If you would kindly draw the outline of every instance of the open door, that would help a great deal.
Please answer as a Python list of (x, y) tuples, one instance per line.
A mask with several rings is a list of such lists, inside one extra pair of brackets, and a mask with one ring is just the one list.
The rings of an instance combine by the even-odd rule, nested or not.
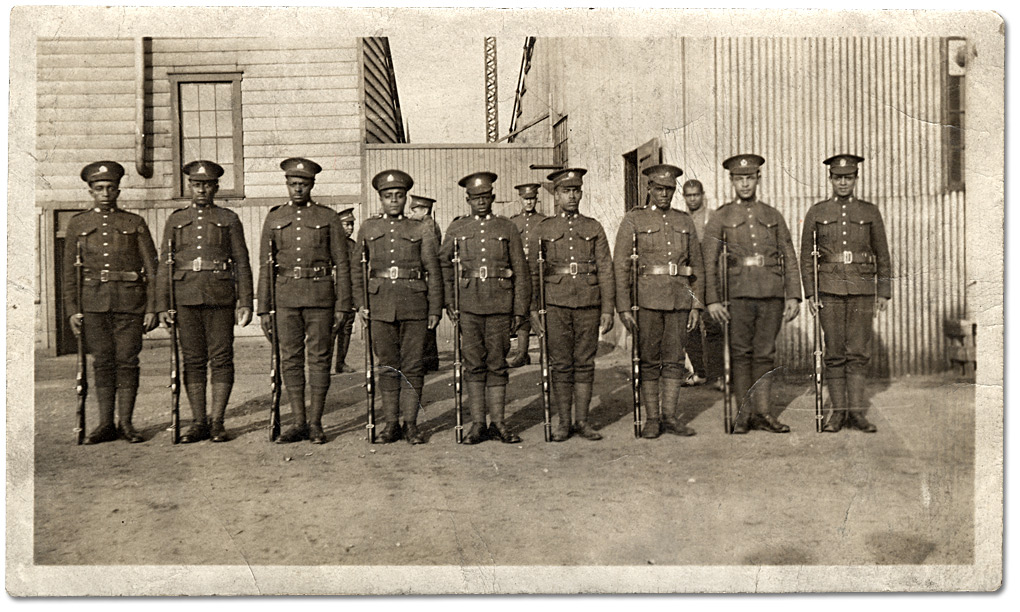
[(654, 138), (636, 149), (623, 155), (625, 166), (625, 212), (637, 206), (644, 206), (647, 196), (647, 181), (641, 180), (643, 169), (662, 163), (662, 153), (658, 138)]

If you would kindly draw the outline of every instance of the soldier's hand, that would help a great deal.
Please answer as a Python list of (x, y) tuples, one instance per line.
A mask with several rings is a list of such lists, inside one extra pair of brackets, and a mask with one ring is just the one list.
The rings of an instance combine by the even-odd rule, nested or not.
[(599, 324), (600, 334), (605, 334), (612, 330), (614, 326), (614, 315), (611, 313), (602, 313), (600, 316), (600, 322)]
[(545, 331), (538, 311), (531, 311), (530, 316), (532, 329), (536, 332), (536, 335), (544, 335)]
[(692, 309), (689, 314), (687, 324), (686, 331), (690, 333), (697, 329), (701, 319), (701, 311), (697, 309)]
[(331, 334), (335, 336), (340, 329), (344, 325), (346, 318), (346, 312), (342, 311), (334, 312), (334, 319), (331, 330)]
[(427, 319), (427, 328), (431, 330), (436, 328), (440, 321), (440, 315), (429, 315)]
[(69, 317), (69, 323), (73, 333), (76, 337), (81, 334), (82, 324), (84, 318), (82, 314), (74, 314)]
[(168, 328), (173, 324), (173, 318), (167, 310), (162, 312), (158, 313), (159, 320), (162, 325)]
[(730, 320), (730, 317), (727, 308), (720, 303), (709, 304), (708, 309), (709, 314), (717, 323), (721, 324)]
[(620, 312), (619, 315), (622, 323), (627, 330), (633, 335), (637, 331), (638, 327), (637, 323), (633, 316), (630, 312)]
[(251, 308), (245, 307), (241, 307), (237, 309), (236, 317), (237, 315), (237, 324), (243, 327), (247, 326), (251, 322), (252, 318), (252, 312)]
[(453, 322), (456, 323), (458, 319), (456, 312), (451, 308), (447, 306), (446, 310), (448, 318)]
[(820, 310), (820, 306), (815, 299), (809, 299), (807, 301), (810, 314), (813, 316), (818, 316)]
[(259, 317), (260, 321), (260, 326), (266, 338), (272, 341), (272, 326), (271, 315), (266, 314)]
[(143, 320), (143, 333), (147, 333), (151, 331), (156, 328), (159, 324), (159, 319), (156, 313), (145, 313)]
[(877, 317), (880, 312), (884, 312), (887, 310), (890, 299), (889, 298), (879, 297), (877, 300), (876, 308), (874, 313), (874, 317)]
[(785, 303), (784, 314), (784, 321), (789, 322), (796, 318), (799, 313), (799, 307), (798, 300), (794, 299), (787, 299)]
[(370, 312), (368, 308), (364, 307), (358, 309), (357, 313), (360, 317), (363, 322), (368, 322), (370, 318)]
[(511, 334), (516, 333), (518, 329), (522, 326), (525, 320), (525, 317), (521, 315), (513, 315)]

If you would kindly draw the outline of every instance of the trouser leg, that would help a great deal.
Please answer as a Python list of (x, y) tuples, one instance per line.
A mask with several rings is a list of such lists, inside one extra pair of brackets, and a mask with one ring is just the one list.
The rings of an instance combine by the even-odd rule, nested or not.
[(121, 437), (132, 443), (137, 443), (144, 442), (144, 438), (134, 429), (132, 421), (137, 395), (137, 387), (118, 387), (116, 392), (118, 420), (120, 421), (119, 428)]
[(550, 391), (552, 407), (558, 419), (557, 425), (553, 432), (551, 437), (552, 441), (560, 442), (566, 440), (570, 437), (571, 429), (571, 404), (574, 392), (574, 384), (567, 382), (562, 381), (551, 383)]

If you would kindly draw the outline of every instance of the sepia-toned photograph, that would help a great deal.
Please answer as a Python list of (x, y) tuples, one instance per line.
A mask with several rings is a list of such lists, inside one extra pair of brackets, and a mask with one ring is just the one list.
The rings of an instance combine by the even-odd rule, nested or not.
[(1004, 22), (993, 12), (234, 8), (17, 7), (11, 12), (7, 288), (7, 592), (13, 596), (995, 591), (1002, 585), (1003, 484)]

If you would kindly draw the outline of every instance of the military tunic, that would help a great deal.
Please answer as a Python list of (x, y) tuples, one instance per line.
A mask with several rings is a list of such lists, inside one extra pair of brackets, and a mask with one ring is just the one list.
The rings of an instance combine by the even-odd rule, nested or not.
[[(437, 337), (437, 329), (433, 328), (426, 331), (423, 359), (423, 364), (426, 372), (439, 370), (439, 363)], [(434, 218), (430, 216), (426, 216), (422, 221), (427, 225), (431, 227), (436, 239), (437, 251), (442, 242), (442, 232)]]
[(399, 391), (403, 377), (419, 395), (423, 385), (424, 369), (422, 361), (428, 316), (441, 316), (443, 300), (442, 278), (437, 257), (438, 246), (433, 231), (426, 224), (401, 215), (393, 216), (379, 215), (366, 220), (360, 228), (357, 241), (359, 255), (366, 248), (369, 263), (368, 294), (369, 303), (365, 305), (360, 284), (355, 296), (356, 306), (369, 308), (373, 337), (373, 349), (378, 359), (377, 367), (380, 373), (380, 391)]
[(251, 309), (253, 305), (253, 284), (248, 252), (240, 220), (234, 212), (216, 205), (201, 206), (194, 204), (173, 212), (165, 224), (157, 283), (157, 312), (166, 312), (169, 308), (169, 264), (170, 240), (174, 242), (175, 263), (174, 284), (185, 384), (206, 382), (208, 364), (213, 383), (234, 383), (233, 349), (235, 310), (242, 307)]
[(876, 205), (851, 197), (833, 197), (812, 206), (805, 217), (801, 245), (801, 269), (805, 293), (809, 299), (814, 297), (813, 236), (816, 231), (819, 249), (818, 280), (820, 298), (823, 305), (820, 314), (826, 342), (825, 351), (826, 376), (832, 379), (844, 378), (846, 372), (865, 375), (870, 359), (873, 332), (872, 321), (876, 297), (891, 298), (891, 260), (882, 216)]
[[(84, 312), (83, 331), (86, 345), (94, 360), (94, 386), (101, 387), (137, 388), (139, 378), (138, 355), (142, 347), (144, 314), (156, 312), (157, 253), (149, 228), (141, 216), (123, 210), (96, 207), (73, 216), (68, 223), (63, 258), (63, 297), (66, 313)], [(83, 248), (84, 282), (81, 305), (78, 301), (75, 262), (78, 243)]]
[[(447, 307), (453, 309), (453, 283), (458, 281), (460, 288), (460, 310), (465, 378), (467, 382), (485, 382), (486, 386), (505, 386), (508, 380), (506, 356), (509, 349), (512, 316), (526, 317), (530, 308), (531, 281), (519, 231), (508, 219), (492, 214), (472, 215), (457, 218), (449, 227), (440, 252)], [(452, 259), (454, 239), (458, 240), (461, 263), (461, 278), (455, 279)]]
[[(722, 328), (712, 317), (702, 316), (700, 322), (700, 337), (696, 337), (687, 343), (687, 353), (697, 376), (711, 380), (717, 379), (723, 375)], [(688, 212), (694, 222), (699, 244), (702, 243), (704, 231), (711, 214), (707, 206), (702, 205), (698, 210)]]
[[(525, 256), (528, 257), (531, 243), (531, 235), (540, 223), (549, 217), (536, 211), (530, 213), (523, 211), (510, 217), (511, 222), (516, 226), (520, 233)], [(519, 349), (526, 352), (529, 344), (528, 340), (531, 333), (531, 323), (530, 318), (526, 318), (516, 333), (519, 344)], [(525, 356), (521, 359), (527, 359)]]
[(528, 257), (532, 280), (532, 310), (537, 311), (539, 307), (539, 248), (543, 245), (546, 260), (544, 273), (550, 373), (554, 382), (575, 383), (591, 383), (594, 377), (594, 359), (598, 345), (600, 314), (612, 315), (615, 302), (615, 289), (612, 260), (607, 237), (601, 224), (593, 218), (579, 214), (562, 213), (545, 218), (529, 231)]
[(328, 389), (334, 315), (351, 310), (351, 271), (344, 230), (336, 212), (313, 202), (301, 205), (290, 202), (272, 209), (266, 217), (261, 235), (258, 298), (259, 315), (269, 313), (269, 260), (271, 240), (275, 242), (277, 253), (276, 308), (283, 380), (288, 388), (303, 389), (305, 384), (304, 369), (304, 354), (307, 347), (310, 387), (322, 390)]
[(641, 381), (654, 381), (660, 378), (682, 379), (684, 372), (683, 362), (687, 322), (692, 309), (700, 310), (704, 308), (705, 293), (703, 260), (694, 222), (687, 213), (673, 208), (663, 209), (653, 204), (627, 212), (617, 233), (614, 254), (617, 311), (622, 314), (632, 312), (632, 253), (636, 236), (639, 271), (637, 292), (638, 310), (637, 320)]

